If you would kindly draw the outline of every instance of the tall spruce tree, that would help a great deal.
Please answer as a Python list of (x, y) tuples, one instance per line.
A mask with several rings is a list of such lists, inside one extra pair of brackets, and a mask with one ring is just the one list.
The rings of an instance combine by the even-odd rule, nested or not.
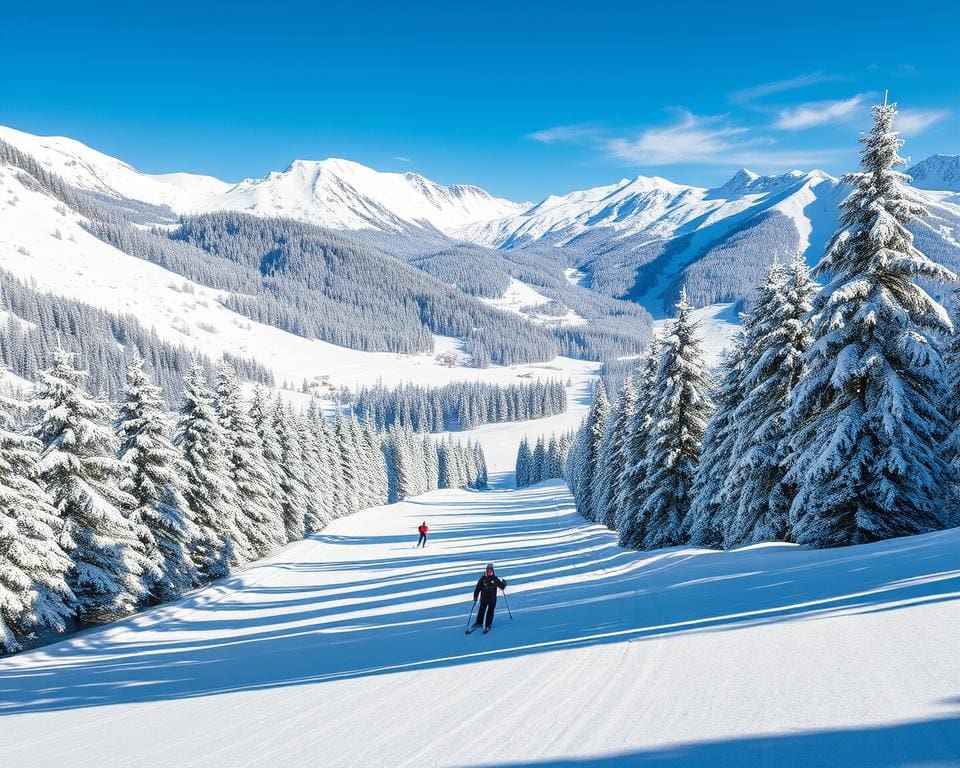
[(217, 405), (220, 426), (228, 438), (231, 481), (236, 490), (237, 506), (234, 529), (235, 556), (240, 564), (269, 554), (284, 544), (285, 538), (275, 479), (270, 477), (271, 468), (266, 464), (262, 443), (247, 408), (234, 369), (223, 363), (218, 370)]
[(299, 438), (295, 415), (288, 404), (284, 404), (279, 396), (273, 405), (273, 430), (277, 436), (279, 447), (278, 479), (281, 493), (282, 516), (288, 541), (298, 541), (306, 536), (306, 512), (307, 508), (306, 471), (303, 458), (302, 445)]
[(71, 560), (60, 544), (63, 522), (39, 482), (39, 442), (15, 431), (13, 412), (23, 410), (23, 403), (0, 396), (0, 564), (0, 653), (16, 652), (39, 630), (62, 631), (72, 614), (73, 595), (65, 579)]
[(642, 547), (644, 517), (640, 514), (645, 499), (643, 486), (647, 471), (646, 460), (654, 422), (653, 410), (657, 368), (660, 351), (659, 345), (655, 340), (650, 345), (646, 356), (636, 374), (636, 392), (633, 418), (626, 427), (623, 467), (615, 523), (621, 546), (637, 549)]
[(616, 528), (620, 499), (628, 460), (627, 443), (629, 429), (635, 418), (638, 395), (634, 375), (630, 374), (625, 381), (613, 411), (609, 433), (609, 440), (607, 446), (605, 496), (601, 499), (598, 511), (598, 520), (612, 530)]
[(127, 372), (127, 384), (117, 423), (120, 445), (119, 458), (130, 467), (126, 490), (135, 498), (135, 505), (129, 514), (130, 519), (140, 526), (144, 555), (153, 567), (144, 573), (145, 586), (153, 599), (160, 602), (176, 599), (199, 582), (199, 576), (190, 555), (190, 548), (198, 535), (184, 494), (187, 488), (188, 465), (167, 437), (168, 425), (160, 387), (151, 383), (144, 369), (144, 360), (136, 352)]
[(802, 255), (798, 254), (787, 271), (778, 264), (772, 266), (747, 323), (742, 397), (731, 415), (737, 431), (732, 451), (732, 462), (723, 493), (729, 508), (724, 533), (724, 547), (729, 547), (762, 541), (787, 539), (789, 531), (789, 505), (781, 486), (783, 478), (783, 440), (785, 436), (785, 412), (788, 400), (802, 372), (802, 358), (810, 344), (808, 316), (815, 288)]
[(653, 419), (645, 460), (644, 478), (641, 488), (642, 504), (639, 511), (642, 549), (653, 549), (682, 543), (685, 538), (683, 523), (690, 507), (693, 483), (699, 460), (701, 445), (707, 421), (713, 409), (698, 324), (694, 318), (683, 288), (676, 309), (676, 315), (659, 344), (660, 351), (653, 391), (652, 408)]
[(814, 302), (813, 342), (804, 359), (805, 371), (795, 389), (788, 415), (789, 468), (785, 480), (795, 492), (789, 514), (794, 537), (799, 543), (821, 546), (853, 544), (936, 529), (956, 521), (955, 472), (939, 449), (948, 427), (943, 413), (944, 369), (937, 342), (951, 330), (945, 310), (916, 283), (922, 277), (936, 282), (956, 279), (949, 270), (932, 262), (915, 248), (908, 224), (927, 212), (906, 193), (906, 176), (894, 169), (904, 163), (898, 152), (903, 143), (893, 128), (896, 105), (874, 106), (874, 126), (862, 139), (861, 171), (843, 176), (853, 190), (842, 205), (841, 227), (815, 271), (829, 279)]
[(191, 546), (191, 557), (202, 582), (221, 578), (229, 574), (231, 565), (253, 557), (252, 551), (246, 559), (235, 554), (234, 538), (240, 538), (242, 547), (245, 540), (236, 530), (237, 502), (230, 470), (228, 441), (218, 421), (212, 393), (209, 389), (205, 368), (195, 359), (193, 365), (185, 381), (184, 398), (180, 411), (177, 432), (174, 442), (181, 452), (186, 463), (184, 495), (198, 532)]
[(701, 454), (693, 484), (690, 510), (684, 522), (687, 539), (694, 545), (718, 548), (723, 546), (729, 508), (723, 494), (733, 461), (733, 446), (738, 433), (733, 415), (743, 396), (745, 358), (747, 350), (743, 328), (735, 334), (731, 347), (725, 351), (719, 371), (720, 383), (715, 388), (715, 410), (707, 425), (702, 443)]
[(521, 440), (518, 450), (515, 467), (516, 487), (524, 487), (530, 484), (530, 472), (531, 454), (528, 441), (525, 434)]
[(41, 415), (34, 434), (43, 447), (39, 466), (42, 482), (64, 522), (64, 543), (68, 543), (72, 564), (66, 580), (76, 598), (77, 617), (84, 623), (104, 623), (132, 613), (146, 593), (140, 577), (151, 566), (144, 557), (137, 528), (122, 512), (135, 506), (135, 499), (121, 489), (130, 467), (116, 458), (117, 447), (110, 421), (110, 407), (85, 392), (82, 385), (86, 373), (74, 367), (72, 355), (59, 348), (55, 350), (52, 368), (42, 372), (33, 405)]

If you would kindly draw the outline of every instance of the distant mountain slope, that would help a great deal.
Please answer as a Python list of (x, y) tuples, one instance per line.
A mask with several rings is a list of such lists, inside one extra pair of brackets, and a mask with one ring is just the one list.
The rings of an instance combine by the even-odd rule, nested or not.
[(960, 192), (960, 155), (947, 155), (937, 154), (927, 158), (908, 169), (907, 173), (911, 176), (913, 186), (921, 189), (941, 191)]
[[(788, 259), (799, 249), (812, 265), (818, 260), (838, 223), (838, 207), (848, 192), (839, 180), (821, 171), (797, 171), (766, 177), (743, 168), (724, 184), (713, 189), (679, 185), (658, 177), (643, 177), (547, 199), (518, 214), (494, 221), (475, 223), (458, 230), (458, 236), (507, 251), (553, 248), (569, 263), (587, 274), (586, 283), (601, 294), (638, 301), (658, 318), (668, 314), (682, 284), (687, 286), (691, 300), (698, 306), (740, 301), (750, 296), (772, 258)], [(915, 235), (933, 257), (952, 267), (960, 266), (960, 208), (950, 195), (917, 190), (917, 198), (930, 209), (931, 218), (915, 226)], [(921, 177), (944, 184), (952, 180), (951, 158), (933, 157)]]
[(328, 159), (321, 161), (295, 160), (284, 172), (274, 172), (261, 179), (249, 179), (241, 182), (214, 201), (210, 206), (250, 212), (263, 216), (285, 216), (335, 229), (372, 229), (401, 232), (423, 227), (449, 233), (469, 223), (501, 218), (519, 212), (521, 205), (493, 197), (479, 187), (468, 185), (443, 186), (415, 173), (381, 173), (360, 164), (340, 159)]
[(166, 206), (177, 212), (183, 212), (204, 209), (212, 193), (220, 194), (231, 185), (209, 177), (182, 173), (153, 176), (141, 173), (122, 161), (99, 152), (73, 139), (62, 137), (42, 137), (0, 126), (0, 139), (36, 159), (45, 170), (60, 177), (68, 184), (79, 189), (112, 197), (139, 201), (158, 206)]
[(475, 185), (441, 185), (415, 173), (382, 173), (349, 160), (331, 159), (319, 161), (296, 160), (283, 172), (272, 172), (261, 179), (246, 179), (234, 185), (208, 176), (185, 173), (145, 175), (123, 162), (65, 137), (41, 137), (0, 126), (0, 139), (36, 158), (45, 169), (60, 176), (66, 183), (86, 191), (168, 207), (178, 214), (234, 209), (266, 217), (288, 217), (333, 229), (352, 230), (372, 229), (387, 232), (403, 232), (426, 228), (448, 233), (474, 222), (502, 218), (519, 212), (525, 206), (495, 197)]
[[(232, 185), (210, 177), (185, 173), (148, 175), (71, 139), (36, 136), (0, 127), (0, 138), (82, 193), (80, 201), (93, 210), (104, 206), (125, 222), (126, 233), (97, 231), (113, 244), (185, 274), (197, 275), (199, 267), (232, 274), (237, 267), (210, 267), (211, 252), (157, 255), (157, 244), (132, 243), (161, 235), (132, 232), (158, 223), (173, 230), (179, 216), (224, 211), (252, 214), (259, 219), (290, 219), (338, 232), (373, 264), (383, 255), (402, 260), (467, 296), (501, 300), (516, 279), (551, 301), (525, 314), (546, 325), (558, 325), (552, 333), (567, 353), (602, 359), (634, 352), (650, 332), (650, 318), (668, 315), (681, 285), (686, 285), (692, 302), (701, 307), (739, 303), (749, 298), (772, 258), (786, 259), (800, 249), (815, 264), (837, 225), (838, 207), (847, 192), (837, 179), (819, 170), (764, 176), (743, 168), (717, 188), (708, 189), (642, 176), (546, 199), (532, 206), (499, 199), (472, 185), (440, 185), (415, 173), (382, 173), (347, 160), (295, 161), (284, 171)], [(918, 199), (930, 209), (931, 217), (913, 226), (919, 248), (951, 268), (960, 267), (960, 194), (960, 156), (936, 155), (912, 167)], [(400, 326), (388, 326), (386, 332), (405, 336), (410, 323), (419, 327), (418, 350), (428, 344), (427, 329), (441, 327), (450, 319), (412, 315)], [(290, 299), (279, 297), (269, 316), (296, 319), (303, 309), (279, 306)], [(274, 256), (266, 252), (254, 255), (269, 272)], [(336, 318), (345, 330), (362, 326), (346, 316)], [(574, 286), (563, 275), (573, 268), (581, 277)], [(477, 302), (469, 311), (484, 316), (490, 309)], [(243, 293), (247, 290), (226, 282), (216, 286)], [(551, 318), (583, 319), (586, 323), (554, 322)], [(297, 279), (310, 273), (306, 262)], [(543, 328), (530, 333), (542, 340)]]

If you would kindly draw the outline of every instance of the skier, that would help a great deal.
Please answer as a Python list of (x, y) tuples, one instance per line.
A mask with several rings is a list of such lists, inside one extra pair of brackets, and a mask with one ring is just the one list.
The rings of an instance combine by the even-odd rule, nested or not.
[(418, 528), (419, 536), (418, 542), (415, 548), (419, 548), (421, 545), (425, 548), (427, 539), (428, 527), (424, 520)]
[(468, 634), (483, 624), (483, 634), (489, 632), (493, 621), (498, 595), (497, 590), (506, 588), (507, 582), (497, 577), (492, 563), (488, 563), (484, 573), (477, 582), (474, 592), (474, 603), (479, 597), (480, 603), (475, 623), (467, 632)]

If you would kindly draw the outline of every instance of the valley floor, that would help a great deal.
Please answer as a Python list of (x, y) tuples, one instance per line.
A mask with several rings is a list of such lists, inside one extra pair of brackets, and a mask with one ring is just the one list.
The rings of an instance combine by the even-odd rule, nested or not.
[[(437, 491), (402, 504), (363, 511), (209, 589), (100, 630), (0, 661), (0, 764), (6, 768), (146, 766), (621, 766), (960, 766), (960, 532), (952, 531), (855, 548), (815, 552), (778, 544), (729, 553), (681, 549), (642, 554), (619, 549), (613, 534), (580, 518), (559, 481), (487, 492)], [(501, 598), (492, 633), (463, 634), (473, 586), (488, 559), (507, 582), (512, 621)], [(424, 518), (432, 525), (428, 549), (414, 550), (415, 526)]]

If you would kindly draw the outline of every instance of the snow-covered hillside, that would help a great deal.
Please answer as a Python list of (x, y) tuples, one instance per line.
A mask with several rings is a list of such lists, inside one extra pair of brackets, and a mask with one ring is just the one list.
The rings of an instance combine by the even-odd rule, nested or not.
[(47, 170), (58, 175), (71, 185), (81, 189), (114, 197), (145, 202), (154, 205), (167, 206), (179, 213), (205, 209), (210, 199), (226, 191), (231, 185), (208, 176), (179, 173), (153, 176), (139, 172), (126, 163), (97, 151), (73, 139), (53, 136), (45, 137), (37, 136), (0, 125), (0, 139), (33, 157)]

